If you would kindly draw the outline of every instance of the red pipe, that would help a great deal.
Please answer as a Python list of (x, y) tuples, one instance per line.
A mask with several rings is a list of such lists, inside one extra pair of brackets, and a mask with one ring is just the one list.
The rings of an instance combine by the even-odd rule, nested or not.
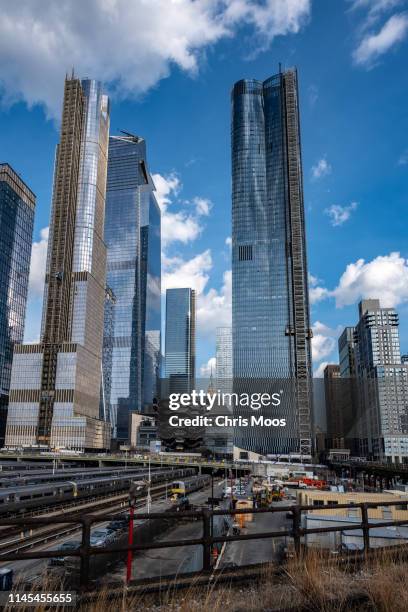
[[(133, 545), (133, 539), (134, 517), (134, 507), (130, 506), (129, 530), (128, 535), (128, 545), (131, 546)], [(131, 579), (132, 571), (133, 550), (128, 550), (127, 559), (127, 565), (126, 582), (129, 583)]]

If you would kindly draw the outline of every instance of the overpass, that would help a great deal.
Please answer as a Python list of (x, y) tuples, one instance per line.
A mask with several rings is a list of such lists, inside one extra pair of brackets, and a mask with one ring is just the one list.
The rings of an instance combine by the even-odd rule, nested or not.
[(370, 479), (391, 481), (393, 479), (398, 478), (408, 483), (408, 464), (392, 464), (376, 462), (358, 462), (343, 460), (328, 462), (329, 468), (338, 474), (352, 478), (356, 478), (358, 474), (364, 474), (364, 479), (366, 480)]

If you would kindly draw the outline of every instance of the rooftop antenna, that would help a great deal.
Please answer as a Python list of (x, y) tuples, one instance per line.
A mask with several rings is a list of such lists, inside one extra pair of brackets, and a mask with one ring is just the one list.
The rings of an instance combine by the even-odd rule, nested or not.
[(282, 65), (280, 61), (279, 63), (279, 74), (283, 73), (282, 72)]

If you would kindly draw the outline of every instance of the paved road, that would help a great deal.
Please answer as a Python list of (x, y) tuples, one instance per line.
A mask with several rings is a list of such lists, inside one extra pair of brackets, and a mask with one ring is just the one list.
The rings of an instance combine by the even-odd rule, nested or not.
[[(0, 556), (0, 568), (8, 567), (13, 569), (15, 577), (28, 580), (40, 575), (48, 567), (48, 559), (29, 560), (10, 562), (1, 562)], [(168, 555), (169, 564), (165, 563), (159, 563), (159, 575), (162, 574), (176, 572), (179, 565), (183, 565), (183, 559), (187, 557), (191, 559), (192, 547), (187, 546), (182, 549), (166, 549), (166, 554), (170, 551), (172, 555)], [(176, 533), (171, 535), (165, 534), (163, 538), (179, 538), (200, 537), (202, 532), (201, 522), (191, 524), (185, 523), (178, 527)], [(74, 540), (77, 541), (81, 539), (81, 530), (79, 529), (76, 533), (70, 536), (45, 544), (37, 549), (43, 551), (50, 550), (54, 550), (59, 547), (62, 543)], [(151, 553), (157, 553), (158, 560), (164, 551), (146, 551), (146, 572), (143, 568), (143, 576), (153, 575), (157, 575), (156, 570), (149, 574), (157, 562)], [(189, 495), (190, 503), (203, 506), (211, 495), (211, 486), (210, 488)], [(162, 512), (166, 510), (171, 504), (170, 500), (163, 499), (152, 501), (151, 511)], [(214, 496), (221, 496), (223, 487), (221, 483), (214, 482)], [(95, 525), (92, 529), (103, 528), (107, 525), (106, 521)], [(139, 512), (147, 512), (147, 506), (136, 509)], [(154, 562), (151, 566), (148, 562), (150, 556)], [(198, 534), (194, 531), (198, 528)], [(191, 571), (184, 568), (183, 571)], [(136, 563), (134, 567), (138, 567)], [(163, 567), (163, 572), (160, 568)]]
[[(202, 566), (202, 545), (147, 550), (141, 552), (134, 556), (132, 578), (139, 579), (177, 574), (201, 570)], [(176, 523), (176, 525), (154, 541), (161, 542), (180, 539), (193, 539), (202, 537), (202, 521), (186, 522)], [(189, 495), (189, 502), (194, 505), (205, 505), (211, 494), (211, 487)], [(120, 580), (124, 579), (124, 563), (119, 563), (111, 578)], [(214, 482), (214, 497), (221, 497), (224, 487), (224, 482)]]
[[(248, 565), (277, 560), (278, 554), (278, 547), (280, 543), (284, 542), (284, 537), (280, 538), (266, 538), (243, 541), (230, 542), (226, 544), (225, 548), (218, 566), (220, 569), (231, 564), (242, 565)], [(253, 522), (248, 522), (241, 533), (246, 534), (258, 533), (270, 531), (283, 531), (291, 527), (291, 521), (286, 518), (286, 512), (281, 513), (271, 513), (253, 514)], [(274, 507), (279, 507), (279, 505), (287, 505), (287, 501), (273, 503)]]

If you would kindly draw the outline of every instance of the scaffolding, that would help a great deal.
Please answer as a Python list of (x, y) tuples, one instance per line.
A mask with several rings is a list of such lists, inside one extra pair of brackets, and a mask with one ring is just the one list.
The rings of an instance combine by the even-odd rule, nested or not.
[(76, 208), (80, 166), (81, 145), (84, 117), (84, 95), (80, 81), (74, 78), (66, 79), (65, 84), (60, 143), (57, 148), (53, 200), (52, 230), (49, 260), (47, 267), (46, 284), (48, 289), (45, 310), (45, 321), (43, 339), (43, 362), (41, 380), (41, 392), (38, 431), (38, 442), (48, 444), (50, 440), (54, 404), (58, 354), (62, 343), (69, 341), (69, 319), (72, 295), (72, 276)]
[(312, 455), (311, 413), (312, 395), (311, 360), (310, 340), (312, 336), (310, 327), (308, 294), (307, 267), (305, 247), (305, 230), (300, 143), (297, 75), (295, 70), (290, 70), (281, 75), (282, 97), (284, 108), (286, 131), (289, 213), (289, 234), (288, 238), (291, 246), (291, 267), (293, 298), (293, 327), (288, 331), (294, 338), (294, 350), (297, 406), (297, 414), (301, 455)]

